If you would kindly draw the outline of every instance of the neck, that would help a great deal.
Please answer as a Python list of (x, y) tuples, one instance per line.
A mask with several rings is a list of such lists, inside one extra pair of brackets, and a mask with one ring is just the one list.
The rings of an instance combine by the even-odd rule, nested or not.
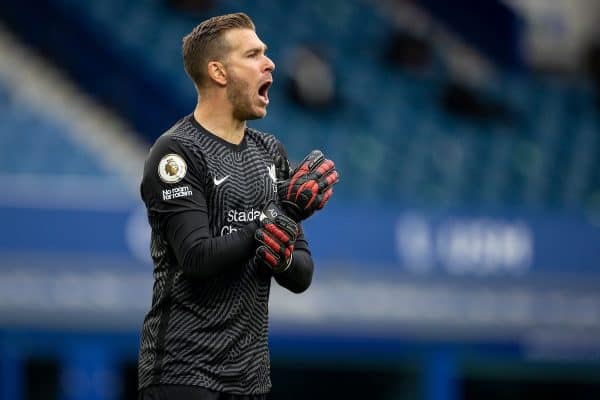
[(210, 132), (226, 141), (238, 145), (243, 139), (246, 125), (246, 121), (236, 119), (233, 115), (233, 110), (230, 103), (224, 99), (211, 98), (207, 95), (203, 95), (202, 101), (199, 99), (193, 114), (197, 122)]

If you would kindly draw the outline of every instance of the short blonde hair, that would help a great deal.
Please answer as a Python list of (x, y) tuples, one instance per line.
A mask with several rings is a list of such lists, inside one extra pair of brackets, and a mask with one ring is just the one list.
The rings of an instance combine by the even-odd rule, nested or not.
[(227, 31), (233, 29), (248, 29), (255, 30), (254, 24), (250, 17), (244, 13), (235, 13), (212, 17), (202, 22), (198, 25), (187, 35), (183, 39), (182, 51), (185, 71), (197, 87), (202, 87), (207, 79), (206, 65), (211, 61), (216, 60), (220, 60), (230, 51), (229, 44), (224, 39), (223, 34)]

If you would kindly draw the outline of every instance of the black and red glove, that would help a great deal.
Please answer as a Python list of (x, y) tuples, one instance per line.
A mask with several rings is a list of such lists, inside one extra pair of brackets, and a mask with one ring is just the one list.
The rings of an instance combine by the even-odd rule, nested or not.
[(295, 170), (290, 174), (288, 161), (280, 156), (276, 157), (275, 162), (278, 193), (281, 204), (287, 214), (294, 220), (298, 222), (311, 216), (314, 212), (323, 208), (333, 193), (332, 187), (339, 181), (339, 175), (332, 160), (326, 159), (322, 152), (317, 149), (309, 153)]
[(260, 226), (255, 233), (255, 238), (259, 245), (256, 251), (256, 256), (258, 260), (275, 273), (283, 272), (288, 269), (291, 263), (294, 246), (296, 240), (299, 232), (299, 227), (293, 220), (288, 217), (279, 209), (274, 201), (271, 201), (263, 210), (259, 218)]

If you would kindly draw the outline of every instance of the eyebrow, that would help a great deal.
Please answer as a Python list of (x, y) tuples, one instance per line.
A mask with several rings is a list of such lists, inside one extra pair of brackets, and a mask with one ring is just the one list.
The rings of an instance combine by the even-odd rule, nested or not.
[(248, 54), (257, 51), (261, 51), (261, 50), (266, 53), (268, 49), (268, 47), (267, 45), (264, 45), (260, 46), (254, 47), (246, 51), (244, 54)]

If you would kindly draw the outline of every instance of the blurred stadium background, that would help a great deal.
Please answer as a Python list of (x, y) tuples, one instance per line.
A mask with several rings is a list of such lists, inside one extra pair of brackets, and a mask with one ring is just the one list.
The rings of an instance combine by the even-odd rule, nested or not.
[(272, 399), (599, 399), (600, 395), (600, 27), (599, 0), (327, 0), (323, 1), (117, 0), (7, 0), (0, 7), (0, 230), (0, 399), (118, 400), (135, 398), (137, 349), (141, 322), (151, 299), (151, 265), (147, 250), (149, 233), (138, 191), (141, 167), (150, 142), (193, 107), (195, 97), (180, 60), (181, 37), (206, 16), (243, 10), (252, 17), (277, 66), (268, 118), (249, 125), (278, 134), (296, 161), (313, 148), (319, 148), (336, 161), (343, 178), (327, 211), (305, 224), (317, 265), (312, 288), (300, 297), (274, 288), (271, 304)]

